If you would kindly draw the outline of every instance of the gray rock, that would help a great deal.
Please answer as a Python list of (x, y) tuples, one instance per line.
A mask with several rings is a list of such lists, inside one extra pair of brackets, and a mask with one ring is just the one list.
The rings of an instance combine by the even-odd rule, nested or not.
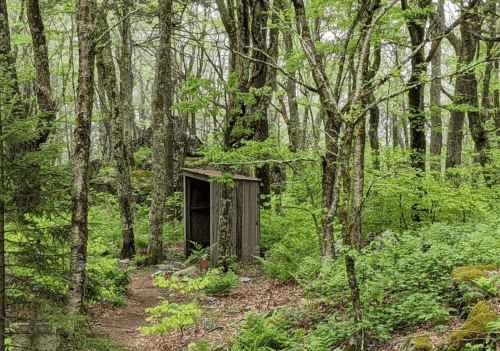
[(205, 300), (213, 303), (216, 301), (216, 298), (207, 296), (206, 298), (205, 296)]
[(196, 266), (192, 266), (185, 269), (174, 272), (173, 275), (177, 277), (185, 276), (190, 275), (194, 275), (194, 274), (199, 272), (198, 268)]
[(239, 279), (241, 280), (239, 281), (244, 282), (248, 282), (252, 280), (251, 278), (244, 277)]
[(217, 329), (222, 328), (224, 327), (216, 325), (212, 319), (210, 318), (205, 318), (203, 326), (205, 331), (210, 332)]
[(211, 351), (230, 351), (230, 346), (226, 344), (221, 344), (217, 345), (215, 347), (211, 348)]
[(162, 270), (170, 270), (174, 271), (177, 270), (173, 265), (169, 264), (159, 264), (155, 266), (157, 269)]
[(119, 263), (124, 264), (128, 264), (130, 261), (130, 259), (126, 258), (128, 259), (123, 259), (118, 261)]
[(159, 270), (151, 274), (152, 279), (153, 278), (163, 273), (165, 271)]

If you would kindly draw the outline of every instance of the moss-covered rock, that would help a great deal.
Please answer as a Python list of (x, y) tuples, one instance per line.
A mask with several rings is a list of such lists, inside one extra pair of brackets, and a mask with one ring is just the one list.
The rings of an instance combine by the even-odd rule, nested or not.
[(415, 336), (410, 336), (406, 338), (403, 344), (403, 350), (406, 351), (429, 351), (433, 348), (429, 341), (429, 335), (413, 335)]
[(146, 194), (150, 194), (151, 192), (151, 176), (152, 172), (151, 171), (143, 170), (134, 170), (130, 172), (130, 173), (131, 184), (133, 191)]
[(464, 266), (456, 268), (452, 272), (452, 277), (457, 281), (463, 282), (470, 283), (474, 284), (474, 280), (482, 277), (486, 277), (484, 270), (492, 271), (497, 269), (497, 267), (493, 265), (478, 265), (476, 266), (469, 266), (471, 267)]
[(495, 309), (485, 301), (481, 301), (474, 306), (467, 319), (459, 331), (453, 333), (438, 347), (438, 351), (466, 351), (467, 349), (465, 345), (469, 343), (473, 345), (483, 343), (491, 329), (487, 326), (489, 322), (496, 321), (499, 317), (499, 315), (492, 311)]
[(441, 316), (432, 320), (430, 326), (431, 327), (433, 328), (441, 325), (445, 325), (450, 319), (450, 317), (446, 316)]

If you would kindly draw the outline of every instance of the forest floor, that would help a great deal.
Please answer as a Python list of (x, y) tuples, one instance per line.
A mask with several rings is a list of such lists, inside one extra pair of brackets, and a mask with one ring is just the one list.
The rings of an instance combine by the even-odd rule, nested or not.
[[(98, 329), (110, 334), (112, 342), (127, 345), (127, 350), (148, 351), (185, 351), (190, 343), (201, 341), (213, 346), (219, 345), (236, 336), (236, 326), (243, 322), (243, 315), (249, 311), (257, 313), (290, 304), (300, 304), (302, 291), (298, 285), (278, 285), (272, 281), (263, 278), (255, 269), (251, 269), (246, 276), (253, 276), (250, 281), (241, 283), (237, 289), (226, 296), (214, 296), (215, 300), (203, 298), (201, 294), (197, 304), (203, 312), (197, 324), (186, 328), (183, 332), (175, 331), (162, 335), (143, 335), (138, 328), (150, 325), (145, 319), (150, 315), (144, 312), (146, 308), (157, 306), (165, 299), (180, 304), (192, 302), (192, 297), (179, 296), (171, 297), (168, 289), (160, 288), (153, 285), (154, 280), (151, 276), (151, 269), (143, 269), (131, 273), (132, 280), (128, 287), (130, 292), (126, 297), (124, 306), (116, 307), (111, 307), (104, 305), (94, 305), (89, 307), (92, 328)], [(164, 275), (166, 279), (172, 272), (166, 271)], [(207, 323), (213, 327), (207, 329)], [(213, 331), (206, 331), (215, 327)]]

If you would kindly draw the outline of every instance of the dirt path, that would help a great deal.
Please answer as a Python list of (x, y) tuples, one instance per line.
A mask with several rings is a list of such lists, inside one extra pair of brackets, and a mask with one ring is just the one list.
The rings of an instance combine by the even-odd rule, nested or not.
[[(170, 298), (167, 290), (153, 286), (153, 279), (151, 273), (135, 272), (131, 274), (132, 281), (129, 285), (130, 293), (126, 298), (126, 305), (109, 309), (102, 306), (91, 306), (90, 311), (93, 316), (91, 324), (95, 327), (100, 327), (104, 331), (110, 333), (113, 342), (129, 345), (129, 350), (146, 351), (183, 351), (187, 349), (187, 345), (192, 342), (204, 341), (211, 345), (220, 344), (230, 339), (236, 335), (236, 325), (242, 322), (244, 314), (249, 311), (260, 312), (266, 309), (271, 309), (293, 303), (300, 303), (302, 290), (297, 285), (275, 285), (272, 281), (261, 279), (255, 279), (241, 283), (238, 289), (226, 297), (215, 297), (215, 301), (198, 300), (198, 304), (203, 313), (197, 324), (186, 329), (182, 335), (180, 331), (175, 331), (163, 336), (157, 335), (143, 335), (136, 329), (149, 324), (144, 320), (149, 316), (145, 312), (146, 308), (155, 306), (161, 303), (162, 297), (178, 303), (191, 302), (188, 300), (184, 301), (180, 298)], [(212, 331), (208, 331), (203, 328), (207, 320), (219, 327)]]

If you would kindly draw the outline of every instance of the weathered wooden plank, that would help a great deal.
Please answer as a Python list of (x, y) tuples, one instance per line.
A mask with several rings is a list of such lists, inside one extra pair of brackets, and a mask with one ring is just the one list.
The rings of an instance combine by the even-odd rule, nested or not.
[(243, 204), (242, 208), (243, 212), (242, 248), (242, 262), (249, 262), (250, 258), (248, 249), (250, 244), (249, 239), (251, 234), (249, 225), (251, 220), (251, 214), (249, 210), (251, 206), (250, 207), (251, 195), (250, 197), (251, 184), (247, 182), (244, 184), (243, 199)]
[[(217, 182), (211, 182), (210, 185), (210, 244), (213, 245), (217, 242), (218, 236), (218, 227), (219, 213), (221, 202), (221, 184)], [(216, 246), (212, 253), (211, 258), (212, 264), (215, 264), (218, 254)]]
[(234, 181), (234, 186), (232, 194), (231, 207), (232, 218), (231, 225), (230, 247), (230, 251), (231, 255), (235, 255), (236, 253), (237, 230), (237, 223), (236, 219), (238, 211), (237, 204), (237, 193), (239, 190), (240, 185), (241, 187), (241, 182), (237, 181)]
[[(255, 257), (260, 255), (260, 187), (258, 183), (255, 185), (256, 189), (256, 197), (257, 201), (254, 204), (256, 215), (256, 221), (255, 234), (254, 232), (255, 238), (255, 242), (254, 253)], [(256, 262), (256, 258), (252, 258), (252, 262)]]
[(233, 221), (235, 222), (235, 254), (238, 261), (242, 261), (242, 248), (243, 226), (243, 200), (244, 184), (243, 180), (238, 182), (238, 187), (235, 191), (236, 200), (235, 201), (236, 207), (235, 205), (236, 211), (233, 217)]

